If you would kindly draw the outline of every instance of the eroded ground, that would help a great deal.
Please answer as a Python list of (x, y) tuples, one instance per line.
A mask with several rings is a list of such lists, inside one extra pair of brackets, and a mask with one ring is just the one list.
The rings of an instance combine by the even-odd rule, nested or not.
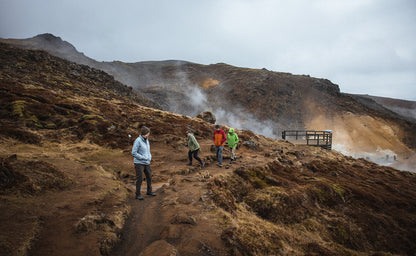
[[(414, 173), (401, 171), (365, 160), (345, 156), (337, 152), (292, 144), (259, 136), (250, 131), (237, 130), (241, 140), (237, 163), (221, 168), (216, 167), (214, 154), (211, 150), (214, 125), (201, 119), (175, 114), (152, 108), (158, 105), (116, 81), (104, 72), (65, 61), (39, 51), (18, 50), (0, 43), (2, 64), (0, 71), (0, 209), (0, 253), (6, 255), (168, 255), (299, 255), (411, 255), (415, 252), (416, 222), (416, 179)], [(132, 144), (143, 124), (151, 128), (151, 146), (154, 181), (157, 196), (138, 201), (134, 199), (134, 170), (130, 152)], [(185, 143), (185, 130), (193, 129), (202, 149), (201, 155), (207, 163), (206, 168), (188, 167)], [(390, 130), (411, 145), (412, 139), (406, 136), (412, 127), (403, 132)]]

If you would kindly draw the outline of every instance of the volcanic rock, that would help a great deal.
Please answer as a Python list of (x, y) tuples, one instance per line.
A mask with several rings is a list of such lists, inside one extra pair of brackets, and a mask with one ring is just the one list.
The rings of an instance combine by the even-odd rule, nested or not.
[(195, 117), (200, 118), (203, 120), (212, 124), (215, 124), (216, 123), (216, 119), (213, 113), (209, 111), (204, 111), (206, 112), (202, 112)]

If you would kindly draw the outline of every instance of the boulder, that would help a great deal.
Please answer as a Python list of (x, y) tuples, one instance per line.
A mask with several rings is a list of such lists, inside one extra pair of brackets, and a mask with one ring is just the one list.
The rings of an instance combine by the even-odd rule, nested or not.
[(258, 145), (252, 140), (247, 140), (249, 141), (245, 141), (244, 140), (243, 145), (251, 149), (257, 149), (258, 147)]
[(207, 122), (214, 124), (216, 123), (216, 119), (213, 113), (209, 111), (204, 111), (206, 112), (202, 112), (196, 116), (196, 117), (201, 119)]

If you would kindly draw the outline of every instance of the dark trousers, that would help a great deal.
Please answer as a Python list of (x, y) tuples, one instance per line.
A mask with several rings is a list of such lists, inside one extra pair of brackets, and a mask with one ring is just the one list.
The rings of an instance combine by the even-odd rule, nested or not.
[(143, 173), (145, 174), (147, 183), (147, 192), (152, 192), (151, 182), (152, 178), (152, 174), (150, 165), (134, 164), (135, 169), (136, 173), (136, 195), (140, 195), (141, 193), (140, 191), (143, 179)]
[(223, 158), (223, 154), (222, 156), (224, 146), (216, 146), (215, 148), (217, 160), (218, 160), (219, 165), (222, 165)]
[(188, 151), (189, 162), (192, 163), (192, 156), (198, 161), (202, 164), (202, 161), (198, 156), (199, 149), (198, 149), (194, 151)]

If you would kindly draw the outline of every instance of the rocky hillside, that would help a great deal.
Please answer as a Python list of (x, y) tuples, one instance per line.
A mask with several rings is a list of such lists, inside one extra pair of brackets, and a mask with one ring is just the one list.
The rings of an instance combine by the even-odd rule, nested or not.
[(415, 150), (416, 146), (416, 123), (414, 118), (415, 108), (408, 105), (405, 109), (392, 106), (402, 101), (392, 99), (388, 105), (385, 100), (341, 93), (338, 86), (325, 79), (320, 79), (302, 75), (269, 71), (265, 69), (252, 69), (235, 67), (225, 64), (202, 65), (183, 61), (150, 61), (133, 63), (113, 62), (98, 62), (80, 53), (70, 44), (51, 34), (43, 34), (32, 38), (20, 40), (14, 39), (3, 39), (2, 41), (26, 48), (46, 50), (52, 54), (81, 64), (85, 64), (113, 75), (116, 80), (132, 87), (160, 105), (161, 109), (179, 114), (195, 116), (203, 111), (211, 111), (216, 117), (218, 123), (249, 130), (271, 137), (280, 138), (282, 131), (288, 129), (333, 130), (333, 148), (353, 157), (363, 157), (382, 164), (394, 166), (403, 170), (416, 170)]
[[(416, 174), (376, 164), (362, 158), (356, 159), (331, 151), (264, 137), (247, 130), (237, 130), (241, 141), (237, 151), (238, 161), (228, 165), (229, 151), (225, 150), (225, 167), (216, 167), (215, 153), (211, 151), (213, 125), (202, 120), (157, 109), (157, 104), (116, 81), (104, 72), (54, 57), (44, 52), (17, 49), (5, 44), (0, 44), (0, 105), (0, 255), (289, 255), (413, 255), (415, 250), (416, 224)], [(146, 196), (142, 202), (134, 199), (134, 170), (130, 153), (132, 142), (142, 124), (151, 127), (151, 143), (154, 197)], [(201, 146), (201, 156), (208, 164), (202, 169), (197, 165), (188, 166), (184, 132), (192, 128)]]
[(369, 95), (351, 95), (354, 97), (359, 98), (363, 98), (367, 99), (366, 102), (375, 102), (378, 104), (369, 104), (371, 107), (371, 105), (380, 107), (380, 105), (400, 115), (405, 119), (406, 119), (411, 122), (416, 122), (416, 102), (414, 101), (400, 100), (391, 98), (371, 96)]

